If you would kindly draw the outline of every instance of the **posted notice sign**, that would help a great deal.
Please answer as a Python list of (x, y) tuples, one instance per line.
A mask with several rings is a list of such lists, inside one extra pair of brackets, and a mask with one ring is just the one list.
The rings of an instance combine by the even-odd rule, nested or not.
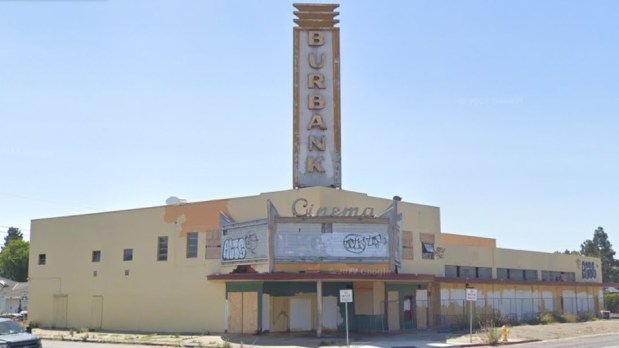
[(353, 293), (352, 289), (347, 289), (345, 290), (340, 290), (340, 303), (352, 303), (353, 301)]
[(471, 288), (467, 288), (466, 291), (466, 300), (469, 301), (477, 301), (477, 289)]

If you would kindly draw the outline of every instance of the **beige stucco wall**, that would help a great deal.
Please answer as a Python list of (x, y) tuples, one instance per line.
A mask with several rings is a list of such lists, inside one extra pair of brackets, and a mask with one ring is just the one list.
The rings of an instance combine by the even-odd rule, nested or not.
[[(372, 198), (362, 194), (324, 188), (310, 188), (269, 193), (248, 197), (187, 204), (35, 220), (32, 222), (30, 264), (30, 318), (41, 326), (79, 328), (83, 327), (128, 330), (141, 330), (166, 332), (223, 332), (225, 287), (223, 282), (208, 282), (205, 276), (219, 272), (230, 272), (235, 266), (222, 267), (218, 259), (206, 260), (204, 244), (208, 232), (218, 231), (220, 211), (236, 221), (243, 221), (267, 218), (267, 199), (272, 201), (282, 216), (292, 216), (291, 205), (296, 198), (305, 198), (316, 207), (372, 207), (378, 215), (391, 204), (391, 200)], [(198, 258), (186, 259), (186, 236), (188, 232), (198, 232)], [(168, 261), (156, 261), (158, 236), (169, 236)], [(133, 261), (123, 261), (123, 251), (127, 248), (133, 249)], [(91, 262), (93, 250), (101, 250), (101, 262)], [(46, 254), (46, 265), (38, 265), (39, 254)], [(58, 297), (66, 297), (66, 306), (59, 309)], [(258, 271), (268, 271), (267, 264), (255, 266)]]
[[(207, 275), (232, 272), (236, 265), (222, 266), (219, 259), (206, 259), (207, 237), (218, 236), (221, 212), (237, 222), (267, 219), (267, 201), (271, 201), (281, 216), (293, 216), (293, 201), (303, 198), (315, 214), (320, 207), (331, 209), (358, 208), (358, 212), (371, 211), (377, 217), (393, 204), (393, 200), (374, 197), (365, 194), (321, 187), (265, 193), (248, 197), (75, 216), (33, 220), (31, 230), (30, 275), (30, 319), (42, 326), (169, 332), (223, 332), (225, 328), (225, 281), (207, 281)], [(403, 260), (401, 273), (443, 276), (445, 264), (470, 266), (538, 269), (576, 272), (578, 281), (577, 258), (569, 255), (540, 253), (493, 248), (486, 240), (449, 235), (446, 239), (440, 238), (440, 208), (398, 201), (397, 208), (403, 215), (401, 230), (412, 232), (413, 260)], [(190, 259), (185, 256), (188, 232), (198, 232), (198, 257)], [(422, 239), (433, 241), (435, 247), (443, 250), (432, 260), (421, 259)], [(169, 239), (168, 261), (157, 261), (157, 238), (166, 235)], [(126, 247), (133, 249), (133, 261), (123, 261), (123, 251)], [(268, 262), (252, 265), (257, 272), (268, 272)], [(381, 286), (374, 283), (374, 303), (382, 296)], [(93, 263), (91, 259), (93, 250), (101, 250), (101, 262)], [(437, 286), (429, 286), (435, 300), (441, 291)], [(39, 254), (46, 254), (46, 265), (38, 265)], [(435, 313), (440, 306), (434, 301), (430, 313)], [(376, 313), (377, 309), (375, 304), (369, 307)], [(600, 260), (580, 258), (595, 262)]]
[[(165, 207), (143, 209), (32, 221), (30, 264), (30, 319), (44, 326), (65, 326), (54, 321), (60, 309), (54, 307), (54, 296), (67, 295), (66, 328), (96, 327), (98, 320), (107, 329), (181, 332), (186, 331), (196, 332), (219, 331), (223, 328), (224, 307), (221, 299), (225, 297), (223, 284), (207, 283), (206, 275), (218, 271), (220, 260), (204, 260), (204, 234), (199, 234), (198, 258), (188, 260), (185, 256), (186, 239), (181, 227), (177, 224), (165, 222)], [(169, 236), (168, 261), (157, 261), (157, 240), (159, 236)], [(123, 261), (123, 251), (127, 248), (133, 248), (133, 261)], [(91, 263), (92, 250), (101, 250), (101, 262)], [(102, 298), (102, 310), (92, 308), (94, 296)], [(46, 265), (38, 265), (38, 254), (46, 254)], [(92, 318), (101, 311), (101, 318)], [(188, 320), (169, 320), (181, 317)]]

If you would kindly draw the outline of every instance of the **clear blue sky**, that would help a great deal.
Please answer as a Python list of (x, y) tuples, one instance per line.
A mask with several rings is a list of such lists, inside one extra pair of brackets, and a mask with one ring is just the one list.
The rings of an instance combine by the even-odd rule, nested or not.
[[(604, 227), (615, 249), (619, 248), (619, 1), (361, 1), (340, 1), (343, 189), (386, 198), (399, 194), (405, 201), (441, 207), (442, 231), (496, 238), (500, 247), (544, 251), (575, 249), (599, 226)], [(0, 1), (0, 233), (10, 226), (19, 226), (28, 238), (31, 219), (161, 205), (172, 194), (193, 201), (238, 197), (292, 188), (292, 55), (293, 1), (151, 1), (48, 1)]]

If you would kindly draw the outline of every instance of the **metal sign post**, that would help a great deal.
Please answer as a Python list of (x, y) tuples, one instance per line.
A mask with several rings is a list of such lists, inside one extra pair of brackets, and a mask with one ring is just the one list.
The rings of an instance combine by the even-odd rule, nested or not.
[(346, 289), (348, 290), (340, 290), (340, 303), (345, 303), (345, 308), (346, 330), (346, 345), (349, 346), (349, 338), (348, 317), (348, 303), (352, 303), (353, 301), (353, 293), (351, 289)]
[(477, 289), (473, 288), (468, 288), (467, 286), (466, 291), (466, 299), (469, 303), (469, 310), (470, 314), (469, 319), (470, 339), (470, 343), (472, 343), (472, 330), (473, 310), (473, 302), (477, 301)]

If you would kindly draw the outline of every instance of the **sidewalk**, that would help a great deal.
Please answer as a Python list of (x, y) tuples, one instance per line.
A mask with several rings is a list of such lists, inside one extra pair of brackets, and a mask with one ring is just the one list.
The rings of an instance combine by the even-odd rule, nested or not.
[[(46, 340), (61, 340), (66, 341), (149, 345), (165, 347), (231, 348), (272, 347), (346, 347), (346, 333), (330, 333), (318, 337), (313, 333), (270, 333), (259, 335), (226, 334), (222, 335), (184, 335), (102, 332), (79, 332), (63, 330), (33, 329), (34, 334)], [(439, 332), (435, 330), (416, 330), (410, 331), (367, 333), (350, 333), (349, 338), (350, 346), (358, 348), (364, 347), (399, 348), (419, 346), (429, 344), (442, 347), (467, 347), (490, 346), (484, 342), (482, 335), (475, 333), (471, 336), (462, 331), (456, 332)], [(508, 345), (538, 341), (541, 339), (523, 338), (511, 336), (508, 341), (500, 344)]]
[[(158, 346), (220, 348), (277, 347), (309, 347), (346, 346), (346, 338), (345, 333), (326, 333), (319, 337), (314, 333), (307, 332), (301, 333), (271, 333), (259, 335), (235, 335), (231, 334), (217, 335), (165, 335), (137, 333), (87, 332), (74, 332), (66, 330), (51, 330), (34, 328), (33, 333), (44, 339), (58, 340), (153, 345)], [(437, 347), (448, 347), (485, 346), (482, 333), (473, 333), (472, 340), (467, 331), (445, 332), (429, 329), (408, 331), (367, 333), (350, 333), (349, 340), (351, 346), (357, 348), (364, 347), (399, 348), (431, 344)], [(507, 344), (515, 344), (536, 341), (554, 340), (587, 335), (596, 335), (613, 334), (619, 332), (619, 320), (597, 320), (588, 322), (568, 323), (555, 323), (543, 325), (522, 325), (509, 327), (510, 332)]]
[[(241, 347), (330, 347), (341, 347), (346, 346), (346, 338), (345, 333), (326, 334), (321, 337), (316, 337), (315, 333), (275, 333), (259, 335), (241, 335), (235, 334), (213, 335), (182, 335), (130, 333), (90, 332), (79, 332), (63, 330), (38, 329), (32, 329), (34, 334), (45, 340), (62, 340), (66, 341), (129, 344), (178, 347), (230, 348)], [(350, 333), (349, 342), (351, 347), (409, 347), (422, 342), (432, 342), (448, 347), (447, 340), (449, 334), (440, 333), (435, 330), (418, 330), (414, 331), (388, 333), (384, 332), (378, 333)], [(449, 344), (449, 346), (458, 346), (458, 344)]]

